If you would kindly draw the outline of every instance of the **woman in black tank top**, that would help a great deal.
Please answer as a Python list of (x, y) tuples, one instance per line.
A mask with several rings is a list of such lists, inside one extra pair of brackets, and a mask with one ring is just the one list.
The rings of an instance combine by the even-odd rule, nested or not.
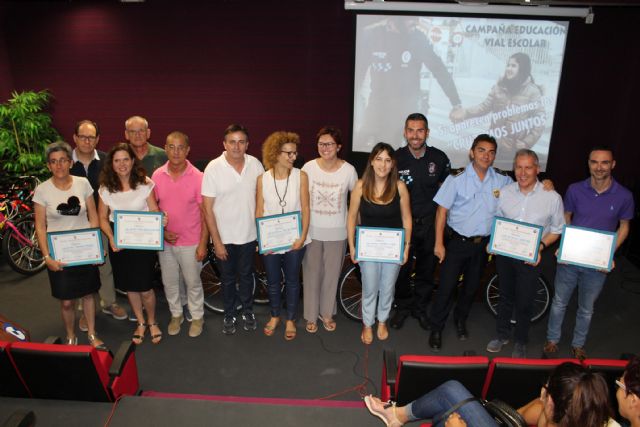
[[(364, 344), (370, 344), (373, 339), (372, 327), (377, 316), (378, 321), (377, 332), (378, 339), (383, 340), (388, 339), (388, 330), (386, 324), (393, 300), (396, 279), (401, 265), (407, 262), (412, 223), (408, 190), (403, 182), (398, 179), (398, 173), (393, 149), (390, 145), (380, 142), (374, 147), (369, 157), (365, 172), (352, 191), (348, 217), (348, 241), (352, 261), (360, 265), (363, 292), (362, 301), (362, 309), (363, 327), (361, 339)], [(355, 235), (358, 218), (361, 226), (405, 229), (402, 263), (397, 263), (370, 261), (357, 261), (355, 254)]]

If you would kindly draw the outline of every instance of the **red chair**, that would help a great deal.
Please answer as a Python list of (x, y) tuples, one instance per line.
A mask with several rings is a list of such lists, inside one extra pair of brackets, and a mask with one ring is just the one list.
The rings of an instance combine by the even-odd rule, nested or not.
[(99, 351), (89, 345), (72, 346), (55, 344), (31, 343), (12, 343), (9, 348), (9, 353), (32, 398), (77, 400), (82, 401), (114, 401), (122, 395), (135, 395), (139, 389), (137, 369), (134, 351), (135, 347), (129, 340), (122, 343), (114, 358), (110, 351)]
[(30, 397), (29, 392), (14, 364), (9, 354), (9, 348), (12, 344), (4, 341), (0, 341), (0, 396), (25, 398)]
[(558, 365), (565, 362), (581, 363), (576, 359), (526, 359), (502, 357), (497, 357), (491, 361), (482, 393), (482, 398), (488, 400), (498, 399), (504, 401), (514, 408), (519, 408), (540, 394), (540, 389), (547, 379), (551, 371)]
[(486, 378), (489, 361), (487, 357), (481, 356), (435, 356), (403, 355), (398, 359), (393, 351), (385, 350), (383, 357), (383, 367), (381, 393), (382, 401), (393, 400), (401, 406), (409, 403), (448, 380), (458, 380), (467, 387), (472, 394), (479, 396)]

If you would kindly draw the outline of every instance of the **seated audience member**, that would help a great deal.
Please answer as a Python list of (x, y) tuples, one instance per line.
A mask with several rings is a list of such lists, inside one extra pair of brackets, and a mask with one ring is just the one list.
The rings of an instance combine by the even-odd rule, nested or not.
[[(540, 396), (518, 410), (528, 425), (535, 425), (539, 427), (619, 427), (618, 423), (611, 419), (613, 413), (608, 398), (608, 390), (606, 382), (600, 374), (594, 373), (582, 366), (571, 362), (567, 362), (560, 365), (553, 370), (546, 384), (542, 386)], [(365, 396), (365, 403), (370, 412), (381, 419), (388, 426), (398, 427), (408, 422), (423, 419), (433, 419), (435, 427), (458, 427), (462, 426), (479, 427), (487, 427), (499, 425), (478, 401), (473, 400), (461, 406), (454, 412), (442, 419), (446, 412), (455, 405), (472, 396), (462, 384), (454, 380), (448, 381), (414, 401), (403, 407), (396, 407), (394, 403), (385, 403), (372, 396)]]
[(631, 427), (640, 427), (640, 358), (636, 355), (631, 359), (626, 367), (623, 375), (620, 379), (616, 381), (617, 389), (616, 396), (620, 415), (629, 421)]

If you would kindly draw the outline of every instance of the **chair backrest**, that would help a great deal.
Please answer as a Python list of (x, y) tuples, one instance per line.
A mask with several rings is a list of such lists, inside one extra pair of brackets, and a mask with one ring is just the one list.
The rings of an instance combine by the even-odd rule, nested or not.
[(618, 406), (618, 402), (616, 396), (617, 386), (615, 382), (618, 379), (623, 375), (625, 367), (628, 363), (628, 360), (613, 359), (585, 359), (583, 362), (584, 365), (594, 372), (598, 372), (602, 374), (607, 382), (610, 395), (610, 401), (616, 415), (619, 415)]
[(564, 362), (581, 363), (575, 359), (526, 359), (500, 357), (492, 359), (483, 389), (482, 397), (487, 400), (500, 399), (515, 408), (522, 406), (538, 396), (550, 373), (555, 367)]
[(396, 380), (396, 400), (399, 405), (404, 405), (414, 400), (448, 380), (457, 380), (466, 386), (469, 391), (476, 396), (480, 396), (487, 372), (489, 361), (487, 357), (481, 356), (426, 356), (404, 355), (399, 358), (399, 365)]
[(16, 366), (29, 390), (33, 398), (74, 400), (85, 401), (112, 401), (113, 397), (108, 387), (109, 383), (108, 370), (113, 358), (109, 352), (96, 350), (91, 345), (71, 346), (52, 344), (30, 343), (13, 343), (10, 348), (10, 353)]
[(9, 348), (11, 343), (0, 341), (0, 396), (25, 398), (30, 396), (28, 390), (18, 372), (9, 353)]

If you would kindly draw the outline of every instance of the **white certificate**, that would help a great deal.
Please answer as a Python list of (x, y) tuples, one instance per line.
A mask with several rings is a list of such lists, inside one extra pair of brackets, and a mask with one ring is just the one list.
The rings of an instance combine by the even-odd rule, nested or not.
[(364, 227), (359, 226), (356, 229), (356, 254), (355, 259), (358, 261), (370, 261), (394, 263), (402, 263), (404, 255), (404, 229), (396, 228)]
[(564, 227), (561, 240), (560, 248), (558, 254), (558, 262), (577, 265), (600, 270), (611, 270), (616, 243), (617, 236), (615, 232), (604, 231), (568, 225)]
[(538, 256), (540, 243), (544, 227), (537, 225), (513, 220), (501, 217), (495, 217), (493, 223), (491, 237), (489, 244), (489, 252), (521, 260), (532, 263), (536, 263)]
[(269, 252), (275, 252), (290, 249), (295, 241), (299, 239), (302, 231), (301, 220), (301, 215), (299, 211), (289, 213), (267, 216), (256, 219), (259, 253), (262, 254)]
[(114, 213), (114, 238), (117, 248), (126, 249), (163, 250), (164, 235), (163, 232), (162, 218), (163, 214), (159, 212), (129, 211), (124, 211), (116, 210)]
[(57, 261), (64, 263), (67, 266), (74, 266), (92, 264), (100, 264), (104, 263), (103, 251), (101, 233), (98, 228), (53, 232), (47, 233), (50, 256)]

